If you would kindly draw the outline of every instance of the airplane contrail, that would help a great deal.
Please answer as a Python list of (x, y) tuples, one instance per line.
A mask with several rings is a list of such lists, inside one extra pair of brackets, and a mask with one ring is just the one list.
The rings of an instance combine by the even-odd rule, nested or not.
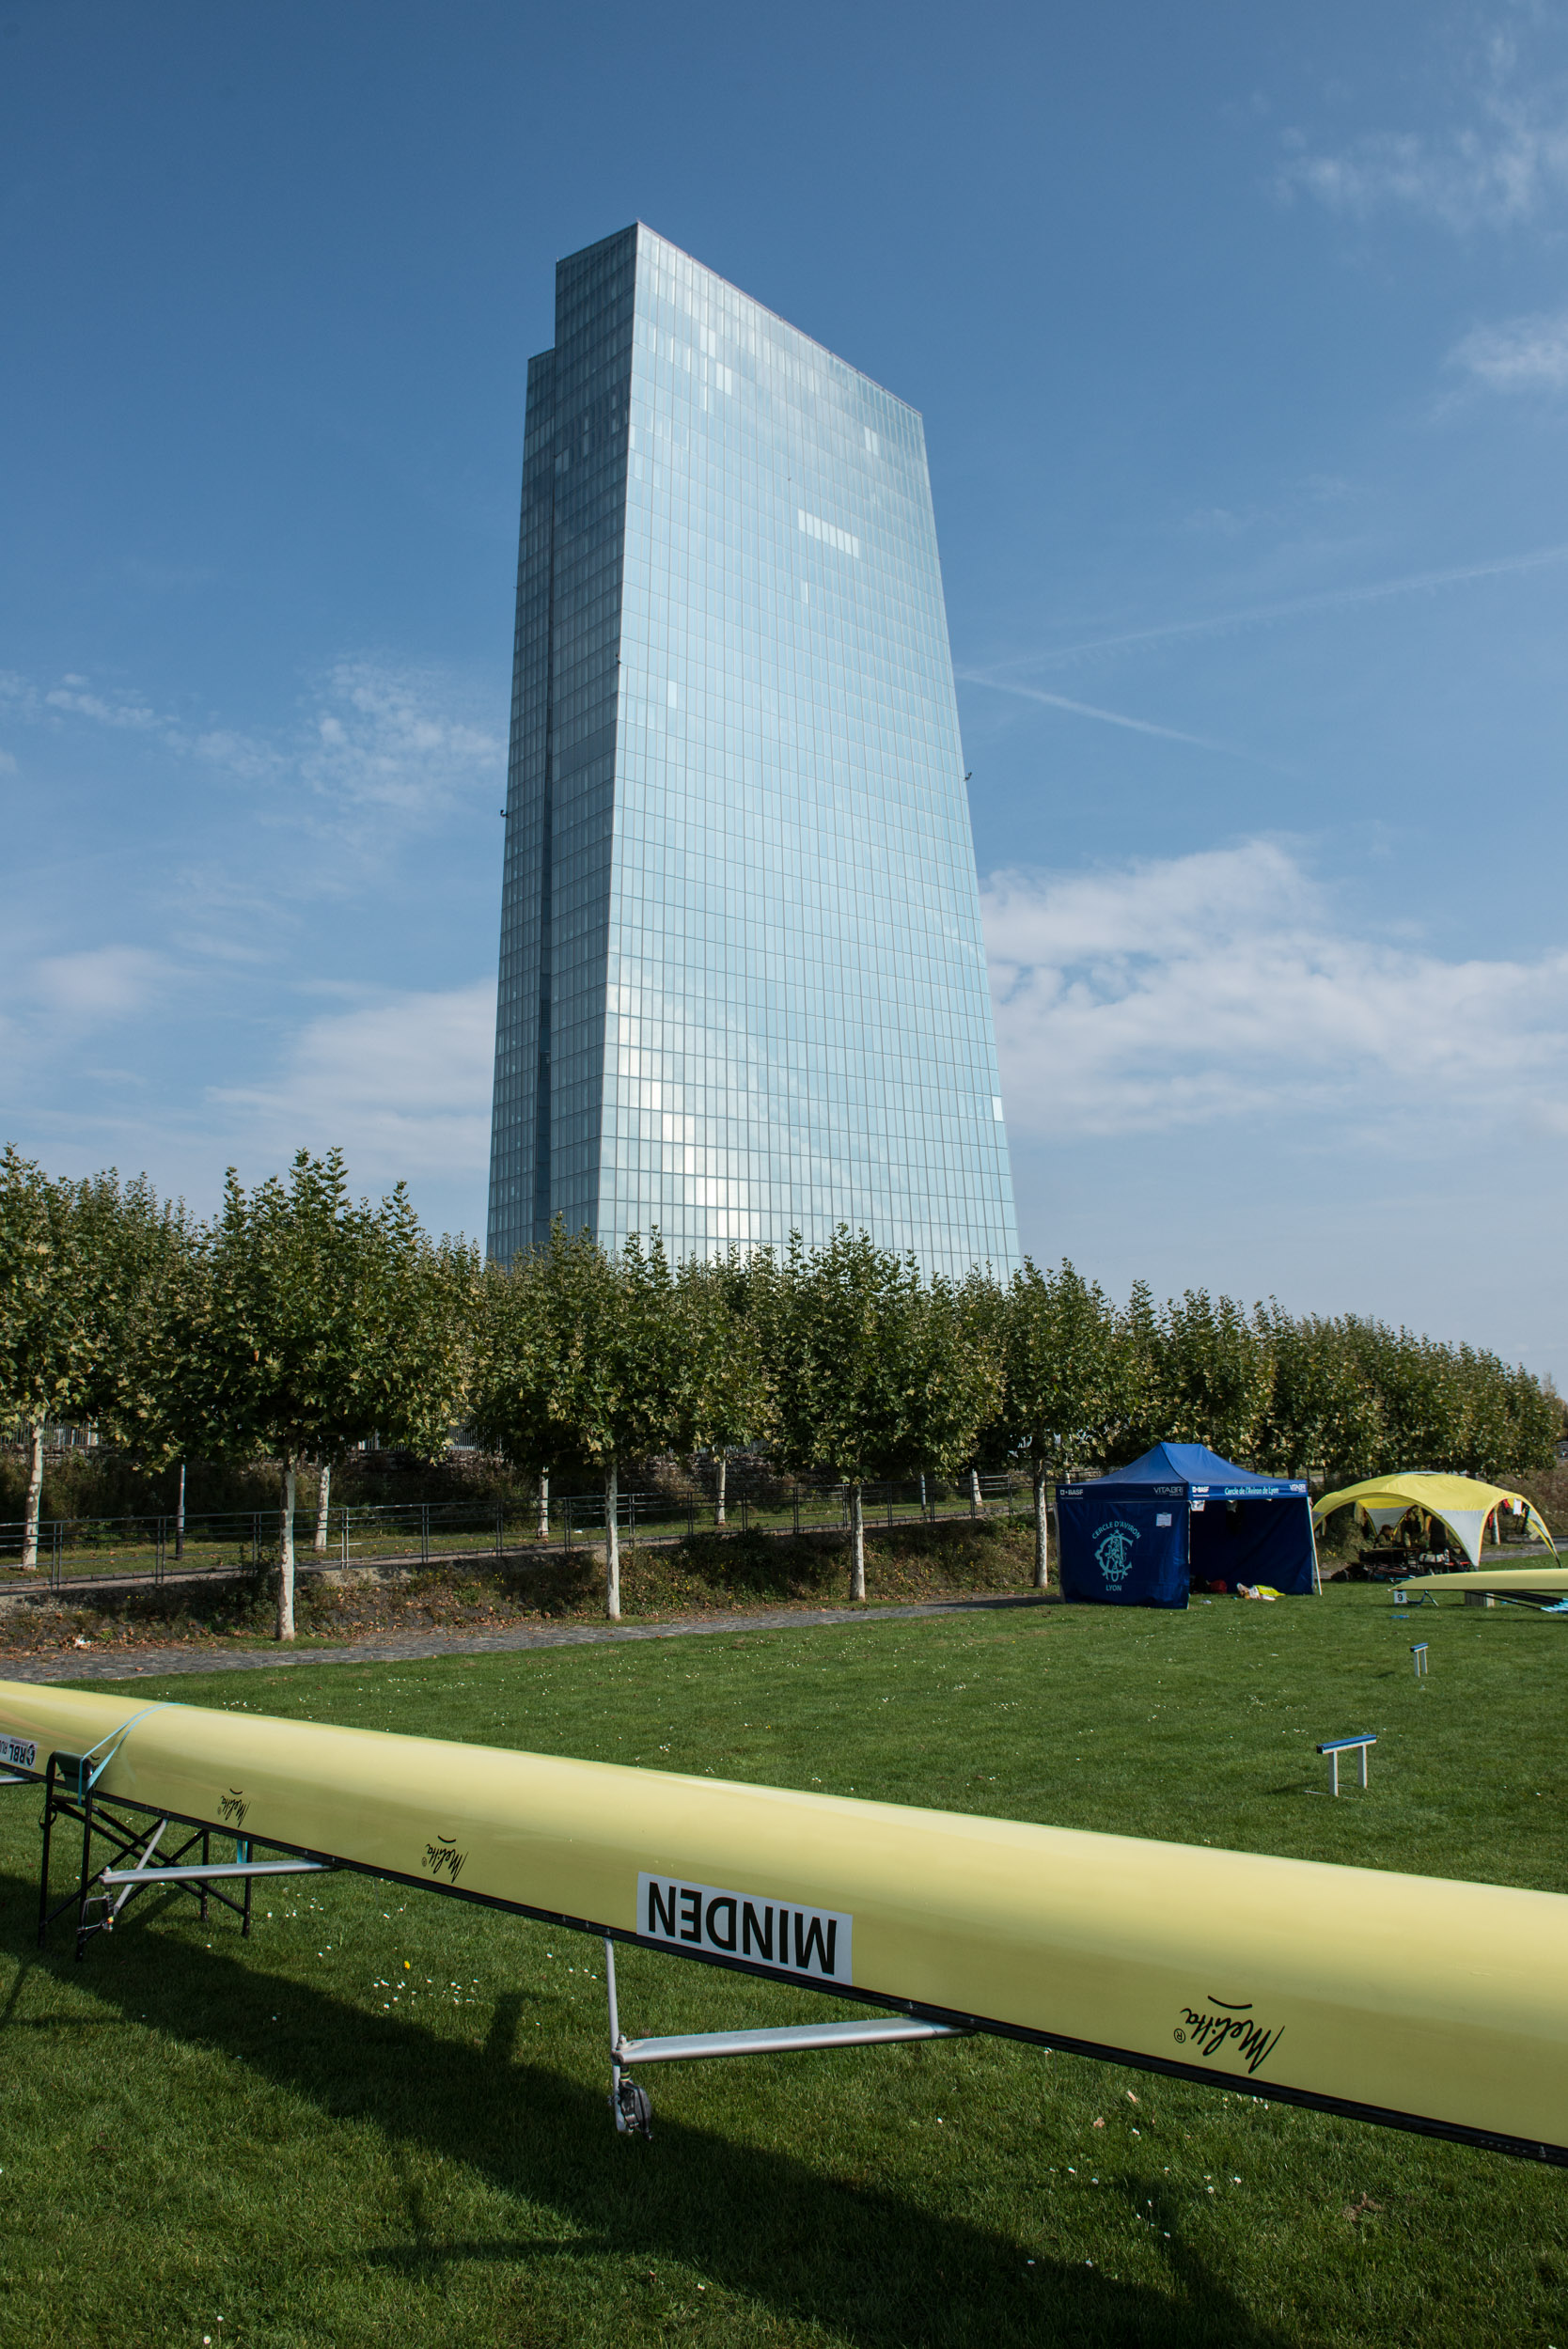
[[(1405, 595), (1551, 567), (1568, 560), (1568, 542), (1527, 553), (1479, 563), (1417, 573), (1357, 587), (1332, 589), (1199, 619), (1168, 622), (1027, 656), (1036, 665), (1053, 665), (1091, 653), (1170, 638), (1217, 633), (1322, 611), (1347, 608)], [(997, 682), (977, 677), (974, 681)]]
[(1276, 763), (1242, 747), (1070, 698), (1043, 689), (987, 676), (976, 670), (961, 669), (955, 673), (965, 681), (1031, 700), (1126, 729), (1214, 753), (1271, 766)]

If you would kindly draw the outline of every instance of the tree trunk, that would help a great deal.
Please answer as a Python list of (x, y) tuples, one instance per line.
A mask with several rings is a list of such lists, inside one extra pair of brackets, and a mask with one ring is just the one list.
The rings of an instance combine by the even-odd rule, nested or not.
[(716, 1480), (715, 1527), (722, 1529), (727, 1524), (727, 1475), (728, 1458), (727, 1449), (721, 1449), (715, 1453)]
[(612, 1462), (605, 1471), (604, 1482), (606, 1528), (606, 1613), (610, 1621), (619, 1621), (620, 1617), (619, 1554), (618, 1513), (618, 1464)]
[(313, 1547), (316, 1555), (324, 1556), (327, 1550), (332, 1471), (331, 1461), (321, 1464), (319, 1479), (317, 1515)]
[(1038, 1462), (1034, 1464), (1033, 1481), (1035, 1534), (1034, 1588), (1043, 1590), (1048, 1587), (1048, 1525), (1046, 1500), (1046, 1472), (1043, 1464)]
[(36, 1571), (38, 1566), (39, 1529), (43, 1471), (43, 1449), (44, 1430), (42, 1422), (34, 1421), (29, 1429), (31, 1456), (26, 1495), (22, 1565), (24, 1570)]
[(547, 1541), (549, 1537), (549, 1496), (550, 1471), (548, 1467), (541, 1467), (539, 1472), (538, 1484), (538, 1508), (536, 1525), (536, 1538), (541, 1541)]
[(283, 1479), (283, 1509), (281, 1516), (276, 1636), (280, 1641), (292, 1640), (295, 1635), (294, 1615), (294, 1561), (293, 1519), (297, 1484), (297, 1457), (290, 1456), (285, 1460)]
[(866, 1596), (864, 1518), (862, 1500), (862, 1485), (859, 1480), (854, 1480), (849, 1484), (852, 1544), (851, 1598), (855, 1601), (864, 1601)]
[(972, 1514), (977, 1516), (984, 1512), (984, 1503), (978, 1467), (972, 1466), (970, 1472), (970, 1495)]

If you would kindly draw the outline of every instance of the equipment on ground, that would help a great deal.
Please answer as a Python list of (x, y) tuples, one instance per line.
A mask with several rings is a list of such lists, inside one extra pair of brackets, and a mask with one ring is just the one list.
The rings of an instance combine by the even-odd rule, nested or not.
[(1356, 1752), (1359, 1755), (1360, 1785), (1364, 1791), (1369, 1787), (1369, 1750), (1378, 1741), (1374, 1732), (1365, 1732), (1317, 1744), (1317, 1753), (1329, 1757), (1331, 1773), (1331, 1794), (1337, 1798), (1339, 1794), (1339, 1762), (1341, 1753)]
[[(155, 1883), (216, 1897), (220, 1878), (250, 1884), (259, 1871), (346, 1869), (794, 1986), (883, 2013), (792, 2030), (628, 2042), (611, 2020), (617, 2126), (642, 2128), (648, 2110), (634, 2067), (690, 2056), (987, 2032), (1568, 2165), (1568, 1896), (1104, 1835), (242, 1713), (0, 1682), (0, 1768), (44, 1790), (46, 1846), (39, 1933), (50, 1920), (49, 1842), (63, 1821), (81, 1824), (83, 1856), (72, 1892), (79, 1955)], [(212, 1837), (234, 1839), (233, 1861), (212, 1856)], [(170, 1829), (187, 1840), (160, 1861)]]
[(1408, 1576), (1400, 1583), (1392, 1594), (1396, 1604), (1435, 1604), (1439, 1593), (1449, 1594), (1473, 1604), (1491, 1605), (1497, 1602), (1527, 1605), (1548, 1612), (1568, 1594), (1568, 1568), (1545, 1565), (1529, 1568), (1491, 1568)]

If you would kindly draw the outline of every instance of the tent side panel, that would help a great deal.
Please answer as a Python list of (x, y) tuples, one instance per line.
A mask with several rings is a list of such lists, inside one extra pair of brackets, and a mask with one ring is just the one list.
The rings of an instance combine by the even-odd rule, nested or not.
[(1084, 1603), (1184, 1607), (1187, 1605), (1187, 1509), (1184, 1498), (1132, 1499), (1092, 1487), (1058, 1488), (1061, 1586), (1064, 1598)]
[(1232, 1592), (1240, 1583), (1265, 1584), (1287, 1595), (1309, 1595), (1313, 1589), (1309, 1502), (1293, 1499), (1243, 1500), (1231, 1506), (1212, 1499), (1191, 1520), (1191, 1552), (1194, 1581), (1200, 1584), (1219, 1583)]

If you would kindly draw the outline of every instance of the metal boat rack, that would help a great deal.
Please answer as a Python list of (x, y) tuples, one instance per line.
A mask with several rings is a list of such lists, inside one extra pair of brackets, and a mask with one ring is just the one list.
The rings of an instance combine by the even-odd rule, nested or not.
[(611, 2057), (610, 2106), (618, 2132), (651, 2136), (651, 2109), (647, 2091), (630, 2076), (632, 2065), (742, 2056), (836, 2050), (853, 2046), (898, 2044), (973, 2035), (970, 2027), (904, 2015), (816, 2025), (790, 2026), (629, 2039), (621, 2033), (619, 2016), (614, 1937), (605, 1934), (604, 1941)]
[[(281, 1857), (255, 1859), (255, 1838), (167, 1814), (123, 1797), (96, 1794), (93, 1785), (112, 1756), (54, 1753), (45, 1771), (0, 1772), (0, 1786), (40, 1785), (44, 1793), (38, 1936), (40, 1950), (56, 1919), (75, 1909), (75, 1958), (81, 1961), (94, 1934), (111, 1932), (130, 1903), (144, 1891), (159, 1888), (193, 1896), (204, 1919), (212, 1900), (240, 1917), (242, 1936), (249, 1935), (256, 1878), (337, 1871), (376, 1872), (325, 1855), (297, 1853), (268, 1843)], [(618, 2133), (651, 2136), (651, 2106), (647, 2091), (633, 2076), (633, 2067), (684, 2060), (835, 2050), (971, 2036), (976, 2026), (899, 2014), (809, 2025), (627, 2038), (619, 2026), (615, 1954), (616, 1938), (639, 1939), (604, 1933), (611, 2065), (610, 2107)], [(71, 1892), (52, 1904), (50, 1879), (55, 1827), (59, 1821), (81, 1825), (81, 1861)], [(397, 1882), (445, 1894), (454, 1888), (438, 1882), (398, 1876)], [(233, 1837), (233, 1859), (212, 1858), (212, 1840)], [(163, 1840), (171, 1828), (188, 1830), (183, 1840), (165, 1850)], [(218, 1887), (222, 1882), (243, 1887), (239, 1898)], [(95, 1864), (95, 1845), (111, 1856)], [(602, 1931), (572, 1920), (576, 1930)]]
[[(73, 1907), (76, 1913), (75, 1957), (80, 1961), (93, 1934), (111, 1931), (132, 1900), (152, 1887), (190, 1894), (204, 1919), (212, 1899), (240, 1917), (242, 1935), (249, 1936), (255, 1878), (333, 1871), (337, 1864), (330, 1856), (293, 1855), (272, 1859), (253, 1859), (251, 1840), (236, 1833), (232, 1861), (212, 1858), (212, 1827), (158, 1813), (147, 1806), (95, 1793), (94, 1781), (108, 1761), (55, 1752), (43, 1774), (5, 1774), (0, 1784), (41, 1784), (44, 1792), (38, 1935), (39, 1949), (46, 1946), (50, 1926)], [(77, 1822), (82, 1831), (80, 1865), (71, 1892), (51, 1905), (51, 1865), (56, 1822)], [(190, 1828), (183, 1840), (161, 1850), (169, 1828)], [(95, 1865), (94, 1844), (109, 1847), (110, 1863)], [(240, 1898), (216, 1887), (219, 1879), (243, 1886)], [(199, 1860), (189, 1858), (199, 1847)]]

